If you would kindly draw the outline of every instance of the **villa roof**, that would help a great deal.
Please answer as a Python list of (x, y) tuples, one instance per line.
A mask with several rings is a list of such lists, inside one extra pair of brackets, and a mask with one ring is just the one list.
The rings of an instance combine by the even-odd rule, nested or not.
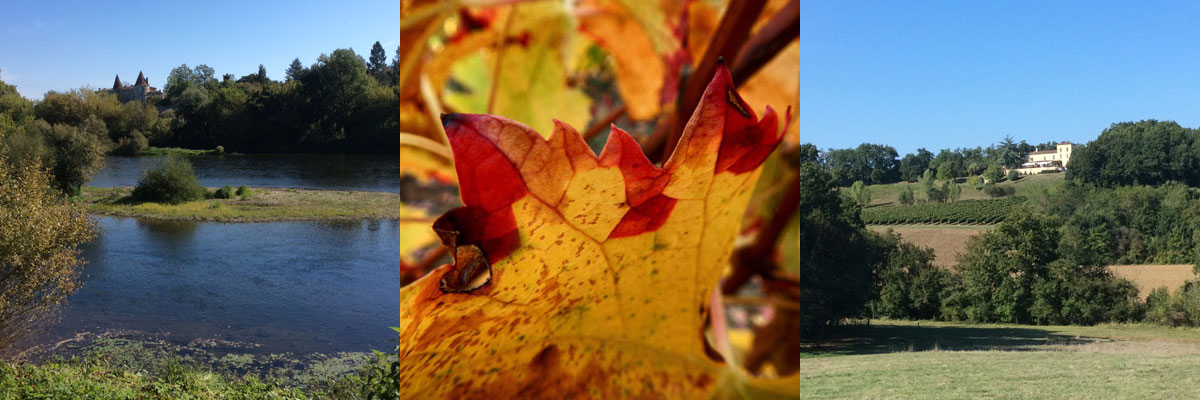
[(1042, 151), (1036, 151), (1028, 153), (1028, 154), (1032, 155), (1037, 154), (1052, 154), (1057, 153), (1057, 150), (1044, 150)]
[(139, 71), (139, 74), (137, 79), (135, 83), (135, 86), (148, 86), (148, 83), (146, 79), (141, 71)]
[(119, 89), (122, 87), (122, 83), (119, 77), (119, 74), (117, 74), (115, 80), (114, 84), (113, 89)]

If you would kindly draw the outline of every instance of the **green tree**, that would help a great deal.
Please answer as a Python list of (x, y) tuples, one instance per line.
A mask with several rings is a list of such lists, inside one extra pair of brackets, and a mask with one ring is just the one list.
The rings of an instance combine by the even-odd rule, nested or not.
[(851, 197), (862, 207), (869, 207), (872, 196), (871, 189), (861, 181), (856, 181), (850, 188)]
[(860, 216), (860, 207), (852, 200), (839, 195), (829, 174), (814, 164), (802, 163), (798, 171), (802, 184), (802, 194), (798, 211), (800, 232), (799, 237), (800, 298), (813, 299), (800, 313), (800, 328), (805, 336), (817, 336), (822, 329), (848, 317), (861, 315), (871, 294), (874, 266), (878, 261), (870, 250), (867, 234)]
[(304, 72), (304, 68), (299, 59), (295, 58), (290, 64), (285, 73), (287, 81), (292, 81), (297, 79)]
[(376, 79), (381, 84), (388, 84), (390, 80), (388, 76), (388, 69), (386, 52), (378, 41), (373, 44), (367, 64), (368, 73)]
[(983, 175), (987, 183), (992, 184), (998, 183), (1004, 176), (1002, 170), (996, 165), (990, 165), (985, 171)]
[(937, 173), (937, 180), (947, 181), (947, 182), (958, 177), (951, 163), (944, 163), (938, 166)]
[(1007, 174), (1007, 180), (1011, 182), (1016, 181), (1016, 180), (1020, 179), (1020, 175), (1017, 171), (1016, 169), (1010, 169)]
[(953, 202), (957, 201), (961, 196), (961, 186), (955, 182), (951, 181), (946, 184), (946, 197), (948, 201)]
[(38, 163), (23, 163), (16, 166), (0, 154), (0, 261), (0, 349), (5, 349), (30, 332), (33, 326), (49, 317), (83, 283), (78, 279), (83, 262), (78, 246), (94, 238), (93, 223), (80, 205), (67, 202), (51, 189), (51, 178)]
[(1018, 207), (994, 230), (973, 237), (959, 260), (957, 270), (964, 280), (967, 319), (978, 322), (1033, 323), (1030, 311), (1035, 301), (1034, 286), (1038, 281), (1049, 278), (1049, 264), (1059, 258), (1056, 252), (1059, 220), (1055, 217), (1040, 215)]
[(875, 289), (869, 308), (874, 316), (901, 319), (933, 319), (939, 317), (948, 274), (946, 270), (933, 265), (934, 253), (932, 249), (918, 247), (902, 240), (900, 236), (890, 230), (885, 233), (871, 233), (872, 246), (881, 261), (876, 268)]
[(912, 205), (915, 201), (914, 193), (911, 186), (905, 185), (899, 192), (897, 201), (902, 204), (907, 205)]
[(900, 162), (900, 174), (902, 180), (912, 182), (919, 180), (921, 176), (929, 167), (930, 162), (933, 158), (933, 154), (925, 149), (920, 147), (915, 154), (907, 154)]

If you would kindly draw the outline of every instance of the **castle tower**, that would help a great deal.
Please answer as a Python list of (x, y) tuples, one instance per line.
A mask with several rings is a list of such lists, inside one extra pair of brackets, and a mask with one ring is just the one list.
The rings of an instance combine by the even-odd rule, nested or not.
[(118, 90), (122, 88), (122, 83), (119, 77), (119, 73), (118, 75), (117, 73), (113, 88), (113, 90)]
[(141, 71), (139, 71), (139, 74), (134, 86), (148, 86), (148, 82)]

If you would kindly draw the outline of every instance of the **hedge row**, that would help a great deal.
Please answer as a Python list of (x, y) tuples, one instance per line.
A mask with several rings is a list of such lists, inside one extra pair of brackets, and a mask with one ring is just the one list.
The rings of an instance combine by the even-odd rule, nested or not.
[(1024, 197), (1007, 197), (1009, 198), (978, 200), (963, 200), (946, 203), (922, 203), (910, 205), (900, 205), (872, 207), (863, 209), (862, 216), (865, 223), (871, 225), (916, 224), (937, 224), (941, 223), (956, 224), (995, 224), (1001, 222), (1011, 209), (1025, 201)]

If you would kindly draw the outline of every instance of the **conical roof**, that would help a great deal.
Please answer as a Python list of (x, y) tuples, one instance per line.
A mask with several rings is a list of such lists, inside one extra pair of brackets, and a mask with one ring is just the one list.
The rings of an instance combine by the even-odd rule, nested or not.
[(119, 74), (117, 74), (115, 80), (113, 88), (115, 91), (115, 89), (119, 89), (122, 87), (122, 83), (119, 77)]
[(146, 79), (141, 71), (139, 71), (139, 75), (135, 83), (135, 86), (148, 86), (148, 83)]

